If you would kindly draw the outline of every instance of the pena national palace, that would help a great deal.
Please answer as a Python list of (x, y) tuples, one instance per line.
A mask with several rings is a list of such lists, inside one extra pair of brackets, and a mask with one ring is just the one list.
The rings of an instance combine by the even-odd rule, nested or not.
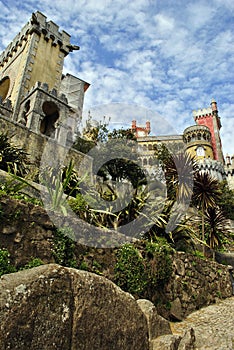
[[(40, 12), (33, 13), (30, 19), (8, 46), (0, 55), (0, 120), (1, 130), (8, 133), (16, 144), (23, 148), (28, 153), (35, 164), (40, 161), (41, 155), (48, 139), (52, 139), (56, 143), (58, 152), (68, 149), (71, 156), (78, 162), (82, 155), (71, 147), (76, 133), (77, 126), (81, 120), (85, 92), (90, 84), (70, 74), (63, 75), (63, 68), (64, 60), (69, 53), (80, 48), (70, 43), (70, 34), (62, 30), (60, 31), (58, 25), (51, 21), (47, 21), (47, 17)], [(132, 130), (135, 134), (142, 150), (140, 158), (143, 166), (152, 173), (154, 152), (154, 145), (160, 142), (165, 144), (178, 143), (187, 151), (196, 156), (201, 170), (207, 171), (220, 180), (226, 179), (230, 187), (234, 189), (234, 156), (223, 156), (220, 134), (221, 122), (216, 101), (212, 99), (209, 107), (193, 111), (194, 121), (191, 126), (185, 129), (182, 135), (150, 136), (150, 121), (147, 121), (145, 126), (138, 125), (136, 120), (132, 120)]]

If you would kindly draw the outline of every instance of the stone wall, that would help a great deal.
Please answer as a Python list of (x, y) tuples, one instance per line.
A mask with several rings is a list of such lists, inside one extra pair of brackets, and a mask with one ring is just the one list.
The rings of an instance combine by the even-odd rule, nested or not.
[(67, 164), (71, 158), (73, 159), (75, 166), (79, 166), (82, 163), (85, 167), (87, 171), (91, 171), (92, 165), (92, 161), (91, 157), (85, 156), (85, 162), (84, 159), (84, 154), (70, 147), (66, 147), (47, 137), (33, 132), (23, 125), (15, 122), (1, 115), (0, 116), (0, 124), (1, 132), (8, 133), (10, 140), (14, 145), (23, 149), (27, 152), (30, 162), (33, 162), (32, 168), (39, 168), (42, 157), (43, 157), (52, 162)]
[[(173, 273), (169, 283), (165, 286), (163, 290), (156, 290), (150, 291), (151, 296), (144, 296), (152, 301), (156, 306), (159, 313), (166, 318), (173, 320), (180, 320), (195, 310), (215, 302), (220, 298), (226, 298), (232, 296), (232, 286), (230, 278), (228, 266), (219, 264), (210, 260), (205, 260), (191, 254), (187, 254), (180, 252), (175, 252), (172, 257), (173, 261)], [(56, 229), (54, 224), (46, 211), (42, 208), (29, 203), (20, 202), (6, 197), (0, 197), (0, 248), (7, 248), (11, 255), (13, 264), (19, 268), (25, 265), (33, 258), (40, 258), (45, 263), (55, 262), (54, 251), (54, 237)], [(76, 244), (74, 252), (78, 268), (83, 261), (87, 262), (91, 267), (98, 264), (100, 268), (98, 272), (109, 279), (113, 279), (113, 273), (116, 260), (116, 249), (110, 248), (119, 245), (126, 242), (126, 237), (112, 231), (104, 233), (108, 235), (110, 247), (106, 249), (106, 237), (103, 233), (103, 230), (87, 224), (78, 218), (68, 218), (60, 217), (60, 223), (61, 227), (69, 226), (74, 230)], [(97, 241), (100, 245), (99, 248), (94, 248)], [(89, 242), (89, 248), (85, 243)], [(104, 243), (102, 248), (102, 239)]]
[(216, 302), (217, 299), (231, 297), (232, 295), (232, 284), (228, 267), (213, 261), (202, 259), (191, 254), (186, 254), (182, 252), (176, 252), (173, 261), (173, 266), (174, 266), (172, 278), (166, 287), (166, 295), (171, 304), (170, 307), (170, 315), (172, 319), (181, 320), (193, 311), (200, 308)]

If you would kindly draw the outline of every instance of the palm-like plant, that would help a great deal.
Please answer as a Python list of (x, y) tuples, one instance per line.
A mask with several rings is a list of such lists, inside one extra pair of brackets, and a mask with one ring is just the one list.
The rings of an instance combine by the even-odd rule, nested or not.
[(208, 224), (209, 229), (208, 242), (210, 248), (213, 249), (222, 245), (222, 240), (223, 236), (229, 232), (229, 222), (221, 208), (215, 207), (210, 207), (206, 210), (205, 215), (205, 223)]
[[(201, 210), (202, 224), (202, 240), (204, 243), (205, 239), (205, 211), (215, 206), (217, 201), (220, 197), (219, 182), (208, 173), (203, 173), (197, 172), (194, 177), (193, 198), (193, 202), (197, 207), (197, 208)], [(203, 245), (203, 252), (205, 251), (205, 247)]]
[(165, 175), (167, 186), (167, 190), (168, 196), (170, 200), (177, 200), (177, 202), (185, 202), (190, 201), (192, 195), (193, 183), (193, 176), (197, 169), (197, 163), (195, 157), (191, 156), (188, 152), (179, 152), (172, 154), (163, 144), (156, 155), (161, 162)]

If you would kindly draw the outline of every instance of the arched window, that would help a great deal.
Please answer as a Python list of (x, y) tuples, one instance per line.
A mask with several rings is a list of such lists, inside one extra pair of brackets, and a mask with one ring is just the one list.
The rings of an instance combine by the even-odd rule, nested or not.
[(146, 166), (147, 164), (147, 159), (145, 157), (143, 160), (143, 166)]
[(51, 102), (47, 101), (43, 103), (42, 109), (45, 115), (45, 116), (41, 122), (40, 128), (40, 132), (45, 135), (53, 138), (55, 135), (55, 124), (59, 117), (59, 111), (57, 105), (53, 102)]
[(0, 96), (2, 99), (3, 100), (5, 99), (8, 93), (10, 85), (10, 81), (9, 77), (7, 77), (3, 78), (0, 82)]

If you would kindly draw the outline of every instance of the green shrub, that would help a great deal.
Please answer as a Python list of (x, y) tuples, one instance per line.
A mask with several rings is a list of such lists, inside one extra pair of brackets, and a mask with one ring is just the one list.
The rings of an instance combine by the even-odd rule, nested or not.
[(20, 176), (24, 176), (27, 172), (27, 167), (29, 163), (28, 156), (28, 154), (22, 149), (13, 145), (10, 140), (10, 137), (6, 134), (8, 133), (0, 133), (0, 169), (16, 174)]
[(78, 269), (86, 271), (89, 271), (90, 270), (88, 264), (83, 260), (80, 264), (78, 268)]
[(21, 270), (33, 268), (44, 264), (44, 262), (39, 258), (32, 258)]
[(143, 293), (146, 287), (147, 280), (147, 276), (145, 271), (144, 260), (140, 255), (138, 249), (133, 246), (134, 245), (129, 244), (125, 244), (118, 252), (117, 257), (117, 262), (115, 266), (115, 283), (124, 290), (135, 295), (139, 295)]
[(56, 230), (54, 236), (54, 247), (53, 254), (55, 258), (55, 262), (63, 266), (72, 267), (76, 268), (77, 267), (77, 263), (75, 259), (74, 251), (75, 247), (74, 237), (74, 233), (72, 229), (68, 227), (64, 227)]
[(203, 253), (204, 252), (202, 252), (198, 250), (197, 249), (194, 253), (194, 255), (202, 259), (206, 259)]
[(148, 279), (150, 283), (151, 287), (159, 288), (164, 286), (169, 280), (171, 276), (172, 272), (172, 261), (171, 256), (173, 251), (169, 244), (162, 240), (159, 242), (147, 242), (146, 245), (145, 250), (148, 258), (146, 263), (147, 265)]
[(16, 271), (15, 267), (12, 265), (11, 264), (10, 259), (10, 255), (7, 249), (0, 249), (0, 276), (1, 276), (5, 274), (11, 273)]
[(168, 243), (164, 242), (157, 242), (159, 243), (144, 242), (140, 246), (135, 246), (130, 244), (126, 244), (121, 248), (119, 250), (117, 254), (117, 262), (115, 266), (115, 283), (124, 290), (131, 293), (135, 296), (140, 297), (150, 297), (155, 289), (162, 289), (169, 280), (172, 273), (172, 260), (171, 258), (172, 250)]

